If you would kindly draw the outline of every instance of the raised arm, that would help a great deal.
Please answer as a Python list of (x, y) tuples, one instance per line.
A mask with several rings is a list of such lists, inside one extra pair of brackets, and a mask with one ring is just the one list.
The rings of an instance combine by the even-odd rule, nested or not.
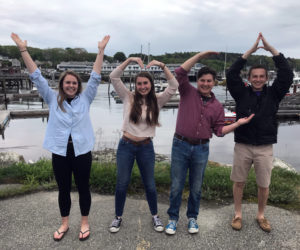
[(261, 40), (263, 44), (264, 45), (260, 47), (264, 49), (265, 49), (265, 50), (270, 52), (273, 56), (278, 56), (279, 54), (279, 52), (273, 47), (268, 43), (262, 34), (261, 32), (260, 34)]
[(93, 66), (93, 71), (94, 71), (98, 74), (102, 73), (101, 72), (101, 68), (103, 63), (104, 51), (105, 48), (111, 36), (107, 35), (102, 39), (103, 40), (98, 42), (98, 53), (95, 62)]
[[(271, 52), (272, 55), (275, 56), (279, 55), (279, 52), (273, 47), (268, 43), (262, 34), (263, 33), (259, 33), (259, 34), (255, 42), (251, 48), (243, 54), (242, 58), (245, 59), (247, 59), (250, 55), (254, 53), (259, 49), (261, 48), (267, 51)], [(262, 41), (263, 45), (264, 46), (259, 46), (258, 47), (260, 39)]]
[(107, 35), (102, 39), (103, 40), (98, 42), (98, 53), (95, 61), (93, 67), (93, 71), (90, 76), (89, 80), (85, 89), (82, 95), (86, 97), (90, 103), (93, 101), (97, 93), (97, 89), (99, 84), (101, 80), (101, 74), (100, 76), (103, 60), (104, 54), (104, 50), (106, 46), (109, 41), (110, 37), (111, 36)]
[(207, 56), (214, 55), (218, 54), (218, 52), (210, 51), (203, 51), (205, 52), (201, 52), (197, 54), (190, 58), (181, 65), (182, 68), (187, 71), (191, 71), (190, 70), (198, 61), (199, 60), (202, 58), (206, 57)]
[(121, 79), (121, 76), (126, 67), (128, 66), (130, 62), (136, 62), (141, 68), (145, 68), (141, 59), (137, 57), (131, 57), (127, 59), (120, 65), (114, 70), (110, 73), (110, 78), (115, 90), (120, 98), (123, 100), (131, 94), (124, 84)]
[(168, 68), (165, 64), (156, 60), (152, 60), (146, 67), (147, 69), (151, 67), (152, 66), (159, 66), (164, 72), (166, 76), (166, 79), (169, 80), (173, 78), (174, 77)]
[(126, 59), (119, 67), (119, 70), (120, 68), (123, 72), (127, 66), (132, 62), (134, 62), (138, 64), (141, 68), (142, 70), (144, 67), (144, 65), (141, 59), (142, 58), (136, 57), (130, 57)]
[(152, 66), (158, 66), (162, 68), (166, 76), (166, 78), (168, 81), (168, 87), (161, 93), (157, 94), (157, 98), (159, 107), (161, 108), (172, 96), (173, 95), (175, 94), (179, 84), (178, 83), (176, 79), (165, 64), (156, 60), (152, 60), (147, 66), (146, 68), (150, 68)]
[(37, 67), (37, 66), (32, 59), (27, 49), (27, 42), (25, 39), (24, 41), (20, 39), (20, 38), (17, 34), (13, 33), (11, 35), (12, 40), (15, 42), (18, 47), (20, 51), (25, 64), (30, 74), (30, 78), (33, 82), (37, 88), (39, 93), (40, 93), (43, 98), (48, 105), (56, 98), (55, 92), (50, 88), (46, 79), (42, 76), (40, 71)]
[(29, 73), (33, 73), (37, 68), (37, 66), (32, 59), (27, 49), (27, 40), (21, 40), (21, 39), (17, 34), (13, 33), (11, 33), (11, 37), (12, 39), (16, 44), (19, 49), (25, 64), (29, 72)]

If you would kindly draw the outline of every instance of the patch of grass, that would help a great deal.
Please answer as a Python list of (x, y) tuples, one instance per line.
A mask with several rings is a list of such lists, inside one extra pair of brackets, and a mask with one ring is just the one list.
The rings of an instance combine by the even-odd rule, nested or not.
[[(20, 183), (24, 185), (19, 188), (4, 189), (0, 191), (0, 199), (20, 194), (32, 192), (38, 190), (52, 190), (57, 188), (51, 165), (51, 160), (42, 159), (34, 164), (19, 163), (6, 168), (0, 168), (0, 183)], [(277, 167), (272, 170), (272, 179), (270, 187), (269, 203), (279, 206), (300, 211), (300, 174), (292, 172)], [(207, 200), (219, 200), (232, 198), (232, 183), (230, 179), (231, 168), (222, 166), (219, 163), (209, 162), (205, 174), (202, 191), (202, 197)], [(98, 162), (93, 162), (91, 171), (90, 184), (92, 191), (103, 194), (114, 194), (115, 190), (117, 172), (115, 163), (108, 163), (102, 164)], [(164, 193), (168, 194), (171, 185), (170, 174), (170, 164), (166, 163), (157, 163), (155, 169), (155, 179), (158, 192)], [(257, 188), (254, 170), (251, 168), (244, 191), (244, 199), (251, 201), (257, 201)], [(144, 187), (136, 163), (132, 171), (131, 181), (128, 188), (128, 193), (144, 193)], [(189, 194), (188, 182), (186, 182), (185, 189), (183, 193), (183, 199), (187, 199)]]
[(116, 169), (115, 164), (110, 164), (106, 163), (101, 165), (101, 164), (97, 162), (93, 162), (91, 170), (90, 179), (90, 185), (92, 190), (99, 193), (108, 194), (113, 194), (115, 189), (116, 181)]
[(286, 204), (291, 203), (298, 200), (299, 203), (299, 201), (300, 191), (299, 193), (300, 187), (300, 175), (292, 172), (287, 171), (278, 167), (275, 167), (272, 172), (272, 176), (270, 188), (269, 201), (276, 204), (278, 203), (282, 204)]
[(44, 183), (45, 182), (51, 182), (54, 178), (51, 162), (51, 161), (46, 159), (42, 159), (37, 162), (33, 164), (21, 163), (13, 164), (12, 166), (5, 168), (1, 168), (0, 171), (0, 183), (21, 183), (34, 182), (40, 184)]
[(229, 178), (231, 169), (226, 167), (219, 167), (215, 165), (211, 166), (210, 165), (206, 168), (202, 189), (202, 196), (203, 198), (208, 200), (219, 199), (223, 199), (232, 197), (232, 183)]

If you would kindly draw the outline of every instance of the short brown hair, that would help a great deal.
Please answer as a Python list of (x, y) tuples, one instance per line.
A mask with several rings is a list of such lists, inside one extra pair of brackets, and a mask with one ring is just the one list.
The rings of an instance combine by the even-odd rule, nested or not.
[(209, 74), (211, 74), (213, 76), (213, 80), (217, 79), (216, 78), (216, 71), (206, 66), (201, 68), (200, 69), (197, 74), (197, 80), (204, 75)]
[(267, 74), (268, 71), (266, 67), (266, 66), (259, 64), (258, 65), (254, 65), (250, 67), (248, 74), (248, 77), (252, 76), (251, 75), (252, 70), (257, 69), (264, 69), (265, 71), (266, 77), (268, 77), (268, 72)]

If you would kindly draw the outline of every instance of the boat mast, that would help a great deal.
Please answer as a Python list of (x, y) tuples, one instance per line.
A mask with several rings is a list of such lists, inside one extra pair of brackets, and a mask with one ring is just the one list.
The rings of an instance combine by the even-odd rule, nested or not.
[(148, 66), (150, 59), (150, 44), (148, 41), (148, 54), (147, 59), (148, 57), (147, 64)]
[[(226, 45), (225, 53), (224, 64), (223, 74), (223, 78), (226, 82), (226, 70), (227, 56), (227, 47)], [(228, 91), (227, 86), (227, 81), (226, 84), (226, 92), (225, 90), (226, 96), (226, 102), (228, 98), (227, 96), (228, 92), (227, 94)]]

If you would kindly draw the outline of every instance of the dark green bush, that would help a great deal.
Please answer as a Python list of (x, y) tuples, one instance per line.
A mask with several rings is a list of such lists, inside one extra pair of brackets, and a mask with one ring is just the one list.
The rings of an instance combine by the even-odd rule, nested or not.
[[(29, 164), (23, 163), (15, 164), (9, 167), (0, 169), (0, 183), (19, 183), (24, 184), (22, 188), (18, 188), (10, 190), (6, 190), (0, 192), (0, 198), (4, 198), (13, 195), (31, 192), (35, 190), (52, 190), (56, 188), (55, 181), (50, 160), (43, 159), (34, 164)], [(270, 189), (269, 202), (275, 204), (292, 204), (291, 207), (299, 207), (300, 201), (300, 174), (292, 172), (279, 168), (274, 168), (272, 172), (272, 179)], [(205, 173), (202, 191), (202, 198), (209, 200), (217, 200), (221, 199), (232, 198), (232, 184), (230, 177), (231, 168), (220, 166), (214, 163), (209, 163)], [(91, 171), (90, 184), (92, 190), (102, 194), (114, 194), (116, 182), (116, 163), (106, 163), (102, 164), (98, 162), (93, 162)], [(157, 163), (155, 169), (155, 179), (158, 192), (168, 193), (171, 185), (170, 174), (170, 164), (166, 163)], [(257, 188), (254, 170), (251, 168), (244, 190), (244, 199), (252, 200), (256, 200), (257, 196)], [(144, 189), (138, 168), (135, 163), (132, 172), (131, 181), (128, 188), (128, 193), (143, 193)], [(188, 175), (185, 187), (185, 194), (188, 194)]]

